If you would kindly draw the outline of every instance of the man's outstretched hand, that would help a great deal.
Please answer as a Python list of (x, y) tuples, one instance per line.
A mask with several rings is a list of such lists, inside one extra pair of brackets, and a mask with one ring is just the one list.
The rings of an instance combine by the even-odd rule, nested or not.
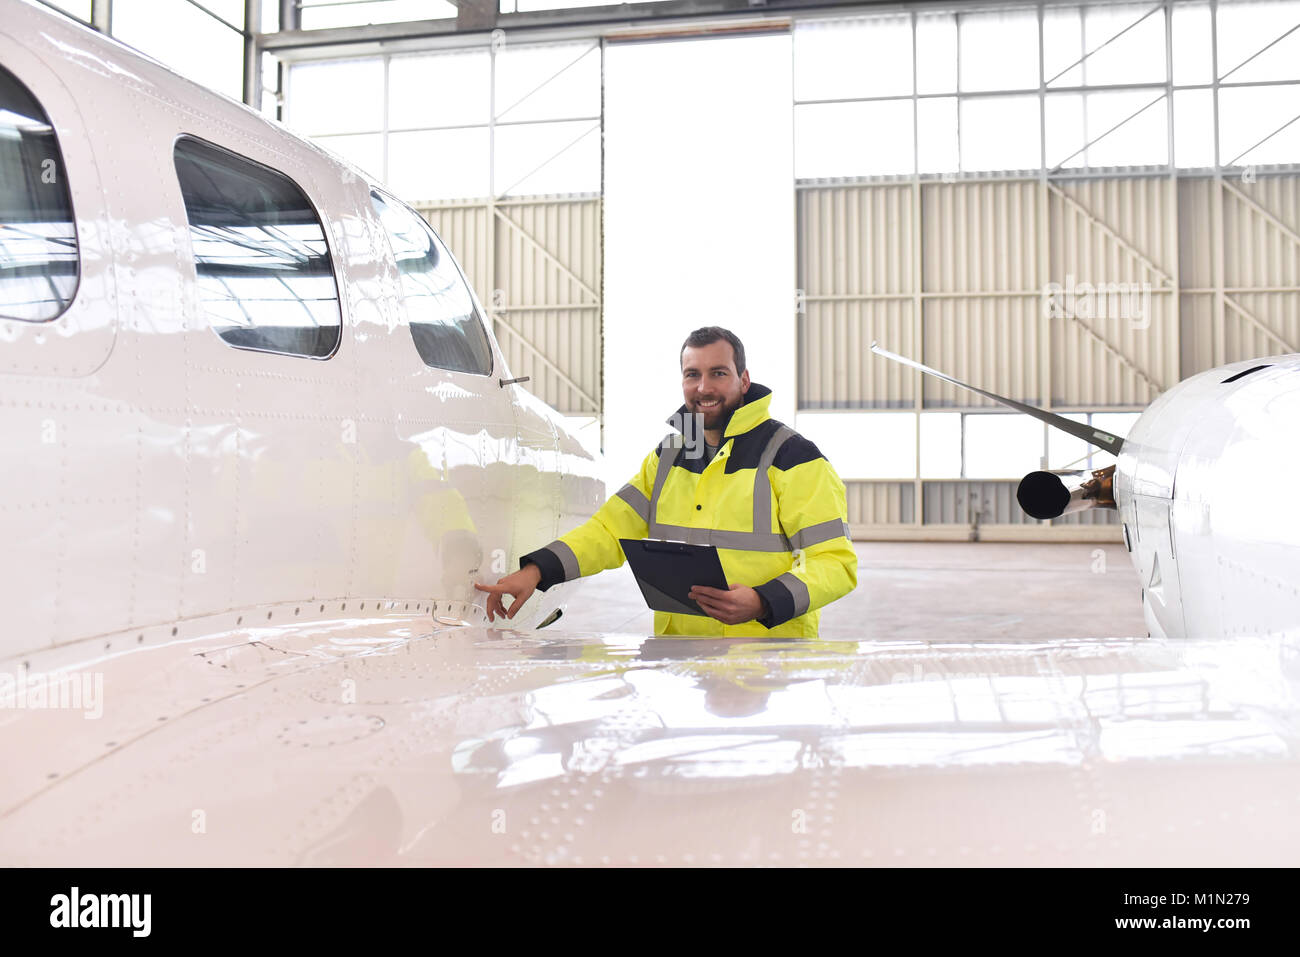
[(688, 594), (709, 616), (727, 624), (738, 624), (758, 618), (764, 614), (764, 604), (760, 595), (751, 587), (733, 583), (728, 590), (724, 590), (703, 586), (692, 586)]
[[(532, 594), (540, 582), (541, 572), (537, 565), (530, 563), (518, 571), (502, 578), (494, 585), (473, 584), (476, 589), (489, 593), (486, 603), (486, 608), (490, 621), (494, 621), (497, 615), (510, 620)], [(501, 595), (510, 594), (514, 599), (508, 611), (504, 608)]]

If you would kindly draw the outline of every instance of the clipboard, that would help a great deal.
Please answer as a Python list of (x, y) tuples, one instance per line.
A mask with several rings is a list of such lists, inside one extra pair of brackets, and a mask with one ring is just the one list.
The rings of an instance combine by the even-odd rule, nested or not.
[(726, 591), (729, 587), (715, 546), (647, 539), (643, 540), (619, 539), (621, 545), (648, 606), (655, 611), (709, 617), (707, 612), (688, 596), (691, 586), (702, 585)]

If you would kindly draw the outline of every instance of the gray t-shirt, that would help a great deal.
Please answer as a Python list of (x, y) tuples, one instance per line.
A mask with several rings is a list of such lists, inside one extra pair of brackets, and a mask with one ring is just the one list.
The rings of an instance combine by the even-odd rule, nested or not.
[(705, 439), (704, 444), (704, 455), (706, 465), (711, 462), (719, 450), (720, 446), (711, 445)]

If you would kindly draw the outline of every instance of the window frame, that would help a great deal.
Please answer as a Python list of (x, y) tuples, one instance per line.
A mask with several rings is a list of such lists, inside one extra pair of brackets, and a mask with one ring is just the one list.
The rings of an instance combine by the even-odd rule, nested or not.
[[(189, 250), (189, 262), (193, 269), (193, 279), (197, 294), (199, 261), (195, 253), (193, 239), (193, 226), (190, 222), (184, 189), (176, 163), (177, 147), (184, 141), (192, 141), (209, 148), (229, 155), (238, 161), (259, 167), (283, 178), (302, 194), (312, 211), (321, 230), (335, 291), (335, 301), (338, 311), (338, 336), (330, 352), (321, 356), (239, 345), (226, 340), (209, 319), (206, 326), (224, 346), (243, 352), (249, 352), (322, 362), (334, 358), (342, 348), (344, 331), (346, 324), (344, 287), (334, 248), (330, 240), (327, 220), (322, 214), (322, 209), (306, 188), (286, 172), (246, 156), (230, 148), (193, 133), (183, 132), (174, 137), (171, 146), (172, 169), (175, 173), (184, 217), (186, 240)], [(207, 318), (201, 295), (196, 297), (201, 317)]]
[(67, 299), (58, 312), (46, 318), (32, 320), (6, 313), (4, 303), (0, 301), (0, 321), (20, 322), (32, 327), (54, 322), (64, 317), (75, 304), (82, 288), (84, 275), (84, 265), (82, 256), (83, 246), (78, 214), (71, 187), (71, 178), (65, 152), (59, 139), (59, 125), (50, 114), (44, 102), (26, 82), (6, 64), (0, 62), (0, 69), (7, 73), (41, 110), (50, 128), (59, 162), (64, 178), (62, 185), (67, 202), (75, 246), (75, 280)]
[(367, 192), (367, 203), (369, 214), (373, 216), (388, 253), (388, 263), (392, 268), (398, 285), (401, 308), (405, 311), (405, 297), (401, 295), (401, 276), (388, 232), (374, 207), (373, 200), (376, 196), (384, 202), (397, 205), (419, 220), (447, 254), (469, 296), (475, 318), (488, 346), (489, 366), (486, 372), (476, 372), (433, 365), (426, 362), (415, 342), (408, 312), (405, 316), (405, 321), (416, 355), (423, 367), (446, 373), (476, 376), (482, 378), (491, 378), (498, 372), (497, 344), (485, 320), (484, 311), (458, 261), (445, 241), (418, 211), (386, 190), (371, 184)]

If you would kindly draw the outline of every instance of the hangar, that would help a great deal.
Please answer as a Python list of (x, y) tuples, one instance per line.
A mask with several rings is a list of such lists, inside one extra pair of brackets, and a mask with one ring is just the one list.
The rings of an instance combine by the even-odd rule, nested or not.
[[(0, 863), (87, 865), (1260, 865), (1294, 863), (1300, 538), (1290, 481), (1300, 463), (1300, 2), (1023, 3), (682, 0), (552, 6), (544, 0), (165, 0), (0, 0), (0, 403), (7, 445), (5, 594), (12, 621), (0, 653), (1, 732), (19, 770), (0, 785)], [(620, 538), (673, 543), (676, 566), (707, 554), (736, 596), (671, 594), (624, 561)], [(673, 410), (698, 417), (699, 441), (664, 431)]]

